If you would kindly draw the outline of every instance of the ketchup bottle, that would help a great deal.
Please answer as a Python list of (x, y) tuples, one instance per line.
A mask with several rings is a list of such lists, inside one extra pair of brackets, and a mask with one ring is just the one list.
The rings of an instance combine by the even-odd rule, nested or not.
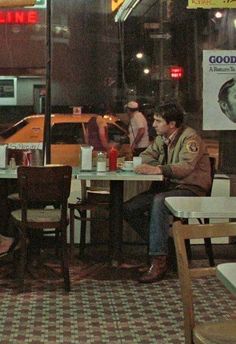
[(109, 152), (109, 171), (113, 171), (117, 170), (117, 162), (118, 152), (116, 148), (114, 147), (112, 147)]

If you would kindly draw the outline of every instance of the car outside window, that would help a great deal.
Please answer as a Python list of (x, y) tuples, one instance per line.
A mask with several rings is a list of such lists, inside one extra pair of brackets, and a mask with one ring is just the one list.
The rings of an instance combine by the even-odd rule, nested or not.
[(113, 141), (117, 143), (124, 143), (126, 137), (126, 133), (125, 130), (117, 125), (110, 123), (108, 123), (108, 133), (109, 141)]
[(21, 121), (9, 128), (1, 132), (0, 135), (2, 138), (6, 139), (10, 137), (16, 133), (28, 124), (28, 121), (27, 120), (23, 120)]
[[(54, 144), (84, 144), (85, 142), (84, 134), (83, 130), (82, 123), (76, 123), (72, 122), (74, 123), (56, 123), (52, 126), (51, 131), (51, 143)], [(108, 123), (108, 133), (109, 141), (113, 141), (117, 143), (123, 143), (125, 135), (125, 130), (116, 125), (112, 123)]]
[(52, 126), (51, 131), (51, 143), (54, 144), (81, 144), (85, 143), (84, 135), (83, 132), (82, 123), (57, 123)]

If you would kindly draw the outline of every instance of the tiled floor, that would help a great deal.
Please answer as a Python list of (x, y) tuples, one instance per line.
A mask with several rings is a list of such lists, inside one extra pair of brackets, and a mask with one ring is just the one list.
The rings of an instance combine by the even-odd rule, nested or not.
[[(157, 344), (177, 344), (184, 343), (182, 305), (180, 298), (178, 277), (175, 273), (169, 272), (163, 281), (150, 285), (141, 285), (136, 282), (139, 273), (135, 269), (125, 270), (110, 267), (107, 263), (91, 261), (87, 263), (74, 264), (71, 268), (72, 291), (68, 294), (64, 293), (62, 281), (56, 274), (38, 279), (26, 278), (27, 291), (23, 294), (16, 295), (14, 285), (14, 280), (5, 276), (9, 269), (9, 265), (1, 266), (0, 277), (0, 303), (1, 307), (0, 330), (0, 344), (30, 343), (71, 344), (114, 344)], [(197, 307), (197, 315), (198, 321), (213, 320), (228, 318), (236, 311), (236, 300), (222, 285), (217, 279), (211, 277), (210, 279), (196, 281), (194, 285)], [(57, 268), (54, 262), (50, 267)]]

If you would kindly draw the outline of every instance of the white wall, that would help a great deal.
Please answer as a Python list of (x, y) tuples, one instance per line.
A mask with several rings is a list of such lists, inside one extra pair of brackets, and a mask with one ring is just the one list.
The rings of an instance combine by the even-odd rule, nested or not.
[(17, 80), (17, 105), (20, 106), (32, 106), (34, 103), (33, 93), (34, 85), (40, 85), (45, 84), (45, 80), (44, 80), (41, 78), (29, 78), (31, 77), (24, 78), (18, 77)]

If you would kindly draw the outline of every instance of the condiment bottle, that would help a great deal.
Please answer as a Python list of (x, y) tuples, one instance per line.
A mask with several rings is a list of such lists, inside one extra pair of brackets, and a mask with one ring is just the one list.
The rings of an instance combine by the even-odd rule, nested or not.
[(11, 159), (10, 157), (9, 166), (11, 169), (15, 169), (16, 167), (16, 162), (14, 157), (12, 157)]
[(118, 152), (116, 148), (114, 147), (112, 147), (109, 152), (109, 171), (115, 171), (117, 168), (117, 162)]
[(97, 172), (106, 172), (106, 153), (101, 151), (97, 153)]

